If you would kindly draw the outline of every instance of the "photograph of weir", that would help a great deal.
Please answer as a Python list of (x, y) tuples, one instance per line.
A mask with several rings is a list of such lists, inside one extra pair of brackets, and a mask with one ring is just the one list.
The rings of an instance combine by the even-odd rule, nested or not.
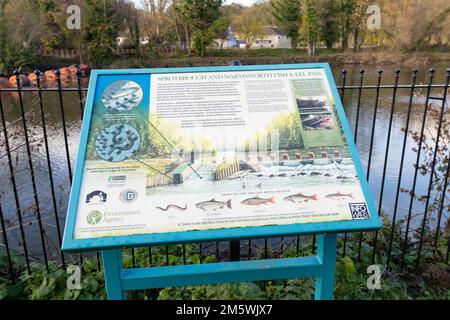
[[(327, 141), (335, 142), (335, 146), (311, 147), (305, 146), (304, 137), (308, 133), (301, 123), (303, 119), (299, 111), (279, 112), (264, 129), (249, 138), (238, 138), (234, 146), (218, 149), (214, 143), (206, 143), (210, 147), (199, 150), (193, 148), (188, 151), (178, 151), (172, 152), (171, 160), (160, 158), (167, 164), (162, 173), (150, 170), (147, 178), (146, 195), (157, 195), (201, 193), (209, 193), (226, 194), (236, 192), (254, 194), (259, 195), (284, 188), (295, 189), (302, 189), (321, 186), (336, 187), (334, 192), (339, 193), (341, 186), (358, 185), (358, 177), (341, 129), (333, 114), (332, 121), (340, 136)], [(327, 105), (327, 111), (331, 118), (332, 109)], [(336, 135), (334, 131), (330, 134)], [(204, 135), (202, 139), (207, 139)]]

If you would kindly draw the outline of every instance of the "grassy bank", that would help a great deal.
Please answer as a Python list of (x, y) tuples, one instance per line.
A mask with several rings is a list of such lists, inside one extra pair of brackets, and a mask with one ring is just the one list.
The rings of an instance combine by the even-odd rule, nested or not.
[[(174, 52), (166, 54), (149, 53), (138, 55), (117, 56), (112, 64), (104, 68), (142, 68), (165, 67), (208, 66), (227, 65), (230, 60), (239, 60), (243, 64), (247, 65), (266, 64), (282, 64), (297, 63), (320, 62), (327, 62), (334, 66), (355, 65), (404, 65), (408, 67), (422, 67), (434, 62), (450, 61), (450, 55), (447, 49), (438, 49), (419, 52), (395, 52), (391, 51), (370, 49), (366, 48), (360, 52), (321, 49), (317, 51), (316, 55), (309, 57), (304, 49), (293, 50), (291, 49), (257, 49), (253, 50), (235, 49), (229, 49), (225, 50), (213, 49), (209, 50), (204, 57), (198, 57), (190, 56), (182, 52)], [(41, 59), (37, 66), (42, 69), (49, 69), (56, 68), (74, 63), (78, 63), (77, 59), (53, 59), (50, 61), (47, 59)]]

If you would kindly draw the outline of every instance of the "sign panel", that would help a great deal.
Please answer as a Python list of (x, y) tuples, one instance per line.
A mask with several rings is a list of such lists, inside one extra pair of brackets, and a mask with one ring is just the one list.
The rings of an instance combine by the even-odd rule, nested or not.
[(247, 236), (278, 234), (301, 232), (374, 229), (380, 225), (333, 81), (327, 64), (238, 67), (102, 71), (94, 72), (91, 80), (75, 177), (69, 206), (64, 248), (68, 250), (96, 247), (142, 244)]

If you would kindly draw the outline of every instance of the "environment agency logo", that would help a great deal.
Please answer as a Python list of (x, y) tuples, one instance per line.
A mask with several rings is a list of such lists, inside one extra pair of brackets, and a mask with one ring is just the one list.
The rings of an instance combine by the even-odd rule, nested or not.
[(102, 213), (99, 211), (96, 210), (94, 211), (89, 212), (86, 218), (86, 221), (91, 225), (96, 225), (100, 223), (102, 219)]

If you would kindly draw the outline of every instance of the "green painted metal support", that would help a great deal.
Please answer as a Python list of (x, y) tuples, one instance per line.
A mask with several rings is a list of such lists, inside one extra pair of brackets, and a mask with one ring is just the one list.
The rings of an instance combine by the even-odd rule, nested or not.
[(102, 251), (102, 260), (104, 268), (105, 281), (108, 298), (110, 300), (126, 300), (126, 292), (123, 288), (122, 273), (123, 275), (123, 266), (121, 250), (119, 249), (114, 249), (112, 250), (108, 250)]
[(122, 262), (122, 257), (120, 249), (102, 251), (105, 276), (108, 298), (112, 300), (126, 299), (126, 291), (170, 287), (200, 285), (237, 282), (286, 279), (291, 278), (316, 277), (315, 300), (328, 300), (333, 299), (333, 295), (337, 237), (336, 234), (319, 235), (317, 256), (313, 256), (294, 258), (272, 259), (189, 265), (123, 269)]
[(322, 267), (322, 269), (319, 277), (317, 277), (315, 287), (315, 300), (333, 300), (334, 280), (336, 264), (337, 234), (325, 234), (323, 235), (319, 235), (318, 239), (317, 250), (317, 257)]

